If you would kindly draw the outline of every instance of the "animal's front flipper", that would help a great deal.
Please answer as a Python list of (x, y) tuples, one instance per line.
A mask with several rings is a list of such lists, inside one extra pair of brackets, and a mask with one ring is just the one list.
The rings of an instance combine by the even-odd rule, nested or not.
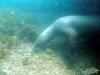
[(71, 48), (75, 47), (75, 46), (77, 42), (76, 43), (78, 34), (76, 30), (70, 27), (63, 29), (63, 31), (66, 35), (68, 37), (67, 41), (68, 39), (68, 43)]
[(78, 34), (77, 31), (72, 28), (65, 28), (67, 29), (63, 29), (63, 31), (66, 35), (67, 39), (67, 49), (66, 50), (68, 58), (70, 64), (74, 64), (74, 62), (78, 59), (79, 55), (78, 49), (77, 38)]

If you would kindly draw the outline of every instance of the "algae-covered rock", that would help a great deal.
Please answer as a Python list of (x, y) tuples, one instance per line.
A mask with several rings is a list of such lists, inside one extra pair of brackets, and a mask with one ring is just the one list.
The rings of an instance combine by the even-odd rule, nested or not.
[(0, 59), (4, 59), (8, 56), (10, 49), (7, 47), (0, 47)]
[(15, 42), (16, 44), (16, 37), (14, 36), (4, 35), (0, 35), (0, 59), (3, 59), (7, 57), (11, 51), (11, 47), (12, 47)]
[(16, 42), (19, 43), (22, 39), (25, 43), (25, 41), (33, 42), (36, 38), (37, 36), (37, 32), (35, 27), (28, 22), (27, 23), (28, 14), (23, 12), (19, 12), (19, 11), (12, 9), (14, 10), (6, 9), (4, 11), (3, 9), (1, 13), (0, 11), (1, 15), (0, 13), (0, 59), (2, 59), (6, 57), (6, 55), (8, 55), (10, 51), (11, 53), (11, 47), (12, 49), (13, 45), (17, 45)]
[(33, 26), (26, 26), (22, 28), (18, 34), (18, 38), (21, 40), (25, 41), (26, 42), (34, 42), (36, 39), (38, 35), (38, 33), (35, 27)]

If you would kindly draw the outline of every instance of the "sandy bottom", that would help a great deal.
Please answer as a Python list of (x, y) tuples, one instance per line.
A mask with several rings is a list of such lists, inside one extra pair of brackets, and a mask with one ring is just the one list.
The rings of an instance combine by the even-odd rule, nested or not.
[(21, 44), (13, 47), (9, 56), (4, 60), (3, 59), (1, 65), (0, 63), (1, 69), (1, 73), (0, 75), (75, 75), (74, 71), (68, 69), (68, 67), (64, 63), (60, 57), (52, 50), (51, 49), (47, 49), (47, 51), (46, 52), (38, 53), (33, 53), (32, 55), (32, 46), (33, 46), (32, 44), (22, 43)]

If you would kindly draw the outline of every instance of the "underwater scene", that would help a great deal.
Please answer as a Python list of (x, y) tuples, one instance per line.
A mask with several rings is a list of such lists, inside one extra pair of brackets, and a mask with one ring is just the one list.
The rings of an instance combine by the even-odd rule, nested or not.
[(100, 0), (0, 0), (0, 75), (100, 75), (100, 23)]

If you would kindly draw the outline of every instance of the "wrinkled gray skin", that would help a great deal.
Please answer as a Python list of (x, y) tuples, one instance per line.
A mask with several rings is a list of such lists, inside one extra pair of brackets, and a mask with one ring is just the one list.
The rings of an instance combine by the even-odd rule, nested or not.
[(98, 16), (66, 16), (64, 17), (58, 18), (58, 19), (43, 31), (40, 35), (35, 42), (35, 48), (42, 48), (40, 47), (44, 46), (56, 36), (59, 35), (60, 37), (61, 33), (65, 33), (63, 34), (67, 35), (67, 37), (68, 43), (70, 48), (73, 48), (76, 42), (76, 39), (80, 33), (82, 35), (81, 33), (89, 31), (98, 30), (100, 30), (99, 27), (100, 29), (100, 17)]

